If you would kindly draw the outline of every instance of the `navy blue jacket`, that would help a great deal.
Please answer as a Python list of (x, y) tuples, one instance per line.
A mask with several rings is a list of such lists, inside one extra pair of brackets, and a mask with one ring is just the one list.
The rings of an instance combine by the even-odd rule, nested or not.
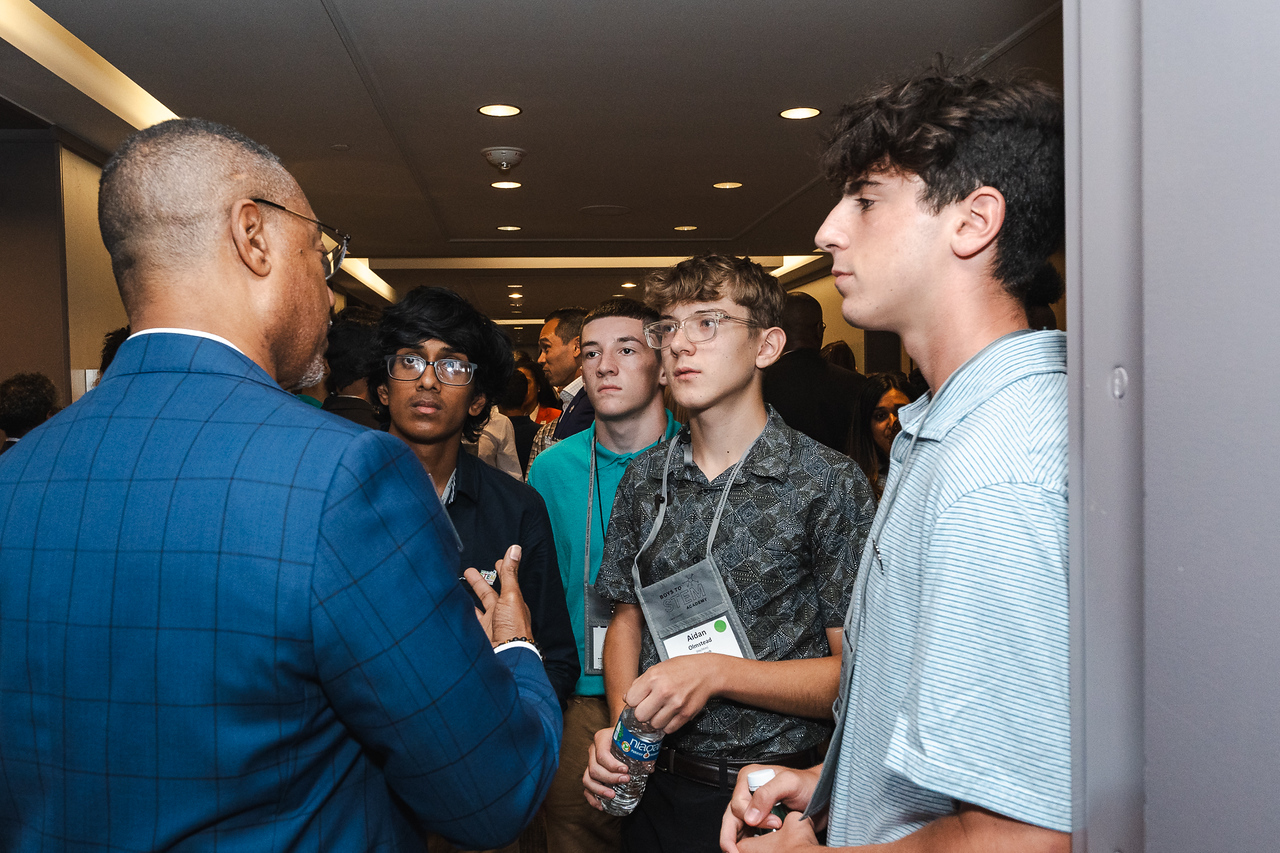
[(585, 388), (580, 389), (564, 409), (553, 432), (553, 438), (558, 441), (580, 432), (593, 424), (595, 416), (594, 409), (587, 395)]
[(580, 673), (579, 657), (568, 611), (549, 515), (541, 495), (530, 486), (493, 467), (464, 450), (458, 453), (455, 495), (447, 510), (462, 542), (461, 566), (491, 571), (512, 544), (521, 544), (522, 556), (518, 577), (522, 595), (530, 609), (534, 637), (543, 652), (546, 673), (563, 707), (571, 695)]

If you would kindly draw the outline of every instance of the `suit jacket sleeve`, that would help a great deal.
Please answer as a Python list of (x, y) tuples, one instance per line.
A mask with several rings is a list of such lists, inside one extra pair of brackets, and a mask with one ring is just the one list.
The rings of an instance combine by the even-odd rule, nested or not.
[(498, 847), (514, 838), (540, 805), (557, 765), (562, 722), (557, 700), (535, 653), (517, 648), (494, 654), (459, 583), (457, 539), (417, 460), (401, 442), (372, 430), (351, 441), (329, 487), (319, 533), (312, 585), (312, 632), (318, 674), (333, 710), (384, 772), (387, 784), (422, 828), (435, 831), (466, 848)]

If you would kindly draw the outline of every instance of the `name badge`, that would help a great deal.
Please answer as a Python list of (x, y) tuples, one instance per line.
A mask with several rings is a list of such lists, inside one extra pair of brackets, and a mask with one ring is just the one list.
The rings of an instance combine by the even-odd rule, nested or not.
[(592, 665), (592, 669), (599, 671), (603, 671), (603, 649), (608, 627), (607, 625), (602, 627), (592, 626), (592, 650), (593, 656)]
[(740, 658), (744, 657), (741, 647), (728, 620), (722, 617), (718, 617), (702, 624), (664, 639), (665, 649), (669, 658), (704, 653), (717, 653)]

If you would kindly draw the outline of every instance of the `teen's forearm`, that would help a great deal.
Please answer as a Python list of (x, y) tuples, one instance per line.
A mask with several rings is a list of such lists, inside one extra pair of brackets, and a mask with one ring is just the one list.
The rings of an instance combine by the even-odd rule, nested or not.
[(714, 695), (774, 712), (819, 719), (830, 719), (838, 687), (841, 660), (837, 656), (783, 661), (762, 661), (725, 657), (721, 661), (720, 683)]
[(605, 693), (611, 717), (615, 721), (625, 707), (624, 696), (638, 675), (643, 623), (642, 611), (638, 605), (617, 603), (606, 637), (603, 652)]
[(891, 843), (838, 849), (859, 853), (1070, 853), (1071, 835), (1018, 821), (968, 804), (963, 804), (956, 813), (936, 819), (910, 835)]

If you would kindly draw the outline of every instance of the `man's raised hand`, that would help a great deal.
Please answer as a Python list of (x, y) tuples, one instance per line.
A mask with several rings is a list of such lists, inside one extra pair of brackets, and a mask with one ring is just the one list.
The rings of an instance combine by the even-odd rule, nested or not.
[(501, 593), (494, 589), (475, 568), (467, 568), (463, 574), (482, 605), (476, 609), (477, 619), (494, 646), (515, 638), (523, 637), (532, 639), (530, 611), (522, 596), (518, 582), (518, 569), (522, 553), (519, 545), (512, 545), (501, 560), (495, 563)]

